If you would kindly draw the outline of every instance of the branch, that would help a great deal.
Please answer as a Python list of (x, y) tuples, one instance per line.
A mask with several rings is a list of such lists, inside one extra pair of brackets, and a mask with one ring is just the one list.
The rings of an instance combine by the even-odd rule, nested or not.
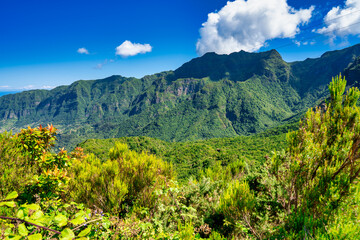
[(247, 224), (254, 235), (259, 239), (261, 239), (261, 238), (258, 234), (252, 227), (246, 216), (246, 213), (244, 216), (244, 219)]
[(183, 215), (182, 214), (181, 208), (179, 206), (170, 189), (169, 191), (170, 195), (175, 203), (175, 204), (178, 209), (180, 213), (180, 215), (183, 221), (185, 222), (185, 219)]
[(36, 227), (40, 228), (53, 232), (57, 234), (61, 234), (62, 233), (56, 230), (52, 229), (51, 229), (47, 227), (42, 226), (26, 221), (18, 218), (14, 218), (10, 217), (0, 216), (0, 219), (3, 219), (15, 221), (20, 221), (30, 225), (36, 226)]
[(92, 220), (84, 223), (78, 226), (71, 230), (75, 231), (82, 227), (83, 226), (84, 226), (89, 223), (95, 222), (103, 219), (101, 218), (97, 218), (99, 219)]

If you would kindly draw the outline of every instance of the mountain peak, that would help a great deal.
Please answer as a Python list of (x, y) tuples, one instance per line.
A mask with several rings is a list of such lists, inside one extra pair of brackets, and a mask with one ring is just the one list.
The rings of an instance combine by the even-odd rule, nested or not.
[(175, 70), (175, 78), (200, 78), (209, 77), (215, 81), (225, 78), (229, 78), (234, 81), (244, 81), (256, 74), (262, 72), (264, 65), (264, 61), (272, 59), (278, 59), (283, 62), (281, 55), (274, 49), (269, 51), (257, 53), (252, 53), (244, 51), (235, 52), (228, 55), (224, 54), (220, 55), (213, 52), (207, 53), (200, 57), (192, 59), (192, 60), (184, 64), (179, 68)]

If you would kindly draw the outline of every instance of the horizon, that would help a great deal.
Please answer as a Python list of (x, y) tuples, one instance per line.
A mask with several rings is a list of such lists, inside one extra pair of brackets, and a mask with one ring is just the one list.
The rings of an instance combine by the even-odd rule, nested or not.
[(162, 1), (151, 3), (141, 0), (136, 3), (122, 3), (112, 0), (99, 4), (95, 1), (81, 1), (75, 2), (65, 1), (59, 4), (41, 1), (36, 5), (27, 2), (19, 5), (15, 2), (2, 3), (0, 19), (9, 24), (0, 26), (0, 31), (6, 36), (0, 39), (0, 92), (19, 91), (34, 89), (51, 89), (57, 86), (70, 84), (81, 79), (101, 79), (113, 75), (140, 78), (144, 76), (176, 69), (185, 63), (208, 52), (215, 52), (219, 54), (227, 54), (243, 50), (249, 52), (262, 52), (274, 49), (278, 51), (286, 62), (301, 61), (307, 58), (316, 58), (328, 51), (339, 50), (359, 43), (360, 29), (360, 1), (340, 1), (324, 2), (319, 0), (298, 2), (294, 0), (264, 0), (208, 1), (202, 0), (195, 2), (186, 0), (179, 3)]
[[(114, 74), (112, 75), (106, 76), (102, 78), (92, 79), (78, 79), (73, 81), (68, 84), (64, 84), (60, 85), (50, 88), (42, 88), (36, 89), (38, 88), (30, 89), (18, 89), (2, 90), (0, 87), (0, 97), (5, 95), (18, 93), (27, 91), (38, 90), (47, 90), (49, 91), (55, 88), (62, 86), (68, 86), (78, 81), (87, 81), (100, 80), (108, 78), (114, 76), (118, 76), (122, 77), (131, 78), (135, 76), (125, 76), (118, 74)], [(320, 53), (320, 56), (316, 57), (305, 57), (307, 58), (301, 60), (287, 61), (283, 59), (285, 62), (290, 63), (298, 61), (303, 61), (307, 59), (314, 59), (319, 58), (325, 53), (334, 51), (341, 50), (352, 47), (356, 45), (360, 45), (360, 43), (358, 43), (344, 48), (333, 50), (327, 51)], [(174, 69), (165, 70), (160, 72), (156, 72), (139, 77), (134, 77), (140, 79), (146, 76), (153, 75), (163, 72), (170, 71), (174, 71), (179, 68), (184, 64), (187, 63), (196, 58), (201, 58), (202, 56), (198, 57), (196, 57), (189, 60), (189, 61), (185, 62), (178, 67)], [(249, 52), (245, 51), (245, 52), (250, 53), (257, 53), (268, 52), (274, 50), (275, 50), (281, 55), (282, 59), (283, 57), (280, 52), (276, 49), (269, 49), (269, 50), (257, 52)], [(224, 55), (228, 55), (240, 52), (245, 50), (240, 50), (240, 51), (227, 54), (219, 54), (215, 52), (208, 52), (203, 55), (208, 54)]]

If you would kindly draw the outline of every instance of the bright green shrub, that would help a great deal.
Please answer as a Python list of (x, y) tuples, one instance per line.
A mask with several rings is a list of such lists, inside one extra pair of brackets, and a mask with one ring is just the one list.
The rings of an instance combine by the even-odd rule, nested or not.
[(293, 238), (298, 238), (321, 231), (326, 232), (324, 227), (334, 220), (334, 215), (342, 202), (347, 200), (352, 185), (357, 181), (360, 171), (360, 113), (356, 103), (360, 95), (360, 91), (356, 88), (350, 88), (344, 97), (346, 82), (340, 75), (330, 83), (329, 87), (331, 99), (324, 108), (317, 107), (308, 111), (303, 122), (301, 122), (299, 130), (288, 134), (288, 148), (285, 154), (276, 154), (268, 163), (269, 172), (277, 183), (268, 189), (276, 190), (276, 185), (283, 190), (278, 192), (277, 199), (288, 216), (283, 231)]
[(106, 211), (113, 211), (114, 213), (127, 212), (135, 203), (140, 206), (148, 207), (153, 205), (154, 201), (154, 196), (153, 191), (169, 182), (174, 176), (173, 170), (171, 165), (152, 155), (130, 151), (126, 144), (117, 143), (114, 148), (110, 150), (110, 159), (104, 162), (91, 155), (82, 160), (74, 160), (72, 170), (71, 168), (73, 179), (70, 185), (70, 193), (71, 197), (90, 206), (94, 205)]
[(223, 166), (221, 161), (218, 161), (210, 168), (205, 169), (202, 174), (204, 176), (211, 179), (213, 181), (221, 181), (224, 185), (234, 179), (240, 179), (242, 176), (246, 165), (246, 161), (245, 158), (239, 158), (225, 166)]
[(235, 180), (230, 183), (227, 188), (220, 197), (219, 210), (225, 216), (226, 220), (225, 224), (232, 224), (235, 230), (235, 235), (242, 238), (246, 237), (248, 233), (252, 234), (257, 237), (259, 237), (257, 233), (254, 229), (252, 225), (252, 213), (254, 209), (256, 200), (254, 194), (251, 190), (247, 182), (243, 181)]

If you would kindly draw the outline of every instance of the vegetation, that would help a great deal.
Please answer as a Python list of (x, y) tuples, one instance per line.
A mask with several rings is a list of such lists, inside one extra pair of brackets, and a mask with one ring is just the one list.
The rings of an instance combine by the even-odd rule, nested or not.
[(269, 156), (273, 150), (286, 148), (286, 132), (298, 129), (298, 122), (293, 122), (271, 129), (259, 134), (248, 136), (229, 138), (216, 138), (205, 140), (182, 142), (169, 142), (148, 137), (130, 137), (103, 139), (88, 139), (77, 146), (82, 148), (85, 154), (93, 154), (100, 159), (104, 159), (108, 158), (110, 150), (117, 142), (127, 144), (130, 149), (139, 153), (144, 152), (155, 155), (172, 164), (177, 171), (177, 180), (184, 181), (191, 176), (199, 179), (202, 175), (204, 169), (213, 167), (217, 164), (221, 164), (222, 166), (226, 166), (233, 161), (244, 157), (251, 162), (265, 161), (265, 156)]
[[(272, 137), (282, 139), (284, 130), (295, 126), (291, 125), (253, 136), (182, 143), (171, 143), (149, 138), (126, 138), (103, 141), (90, 140), (82, 145), (89, 147), (85, 152), (79, 147), (69, 154), (63, 149), (56, 153), (52, 148), (56, 140), (56, 130), (53, 126), (23, 129), (19, 134), (4, 133), (0, 135), (0, 239), (7, 239), (218, 239), (353, 239), (358, 237), (359, 223), (360, 126), (360, 109), (356, 104), (360, 96), (358, 88), (350, 88), (344, 96), (346, 81), (339, 75), (329, 84), (330, 98), (325, 105), (308, 110), (298, 129), (287, 134), (286, 145), (280, 140), (271, 142)], [(262, 157), (250, 157), (253, 152), (244, 154), (244, 150), (235, 150), (249, 144), (254, 144), (262, 138), (270, 141), (269, 145), (285, 148)], [(187, 159), (195, 157), (203, 164), (194, 173), (185, 168)], [(110, 149), (104, 147), (94, 148), (99, 143), (111, 145)], [(189, 150), (188, 155), (182, 156), (181, 148)], [(208, 155), (213, 159), (205, 164)], [(109, 151), (107, 156), (102, 151)]]

